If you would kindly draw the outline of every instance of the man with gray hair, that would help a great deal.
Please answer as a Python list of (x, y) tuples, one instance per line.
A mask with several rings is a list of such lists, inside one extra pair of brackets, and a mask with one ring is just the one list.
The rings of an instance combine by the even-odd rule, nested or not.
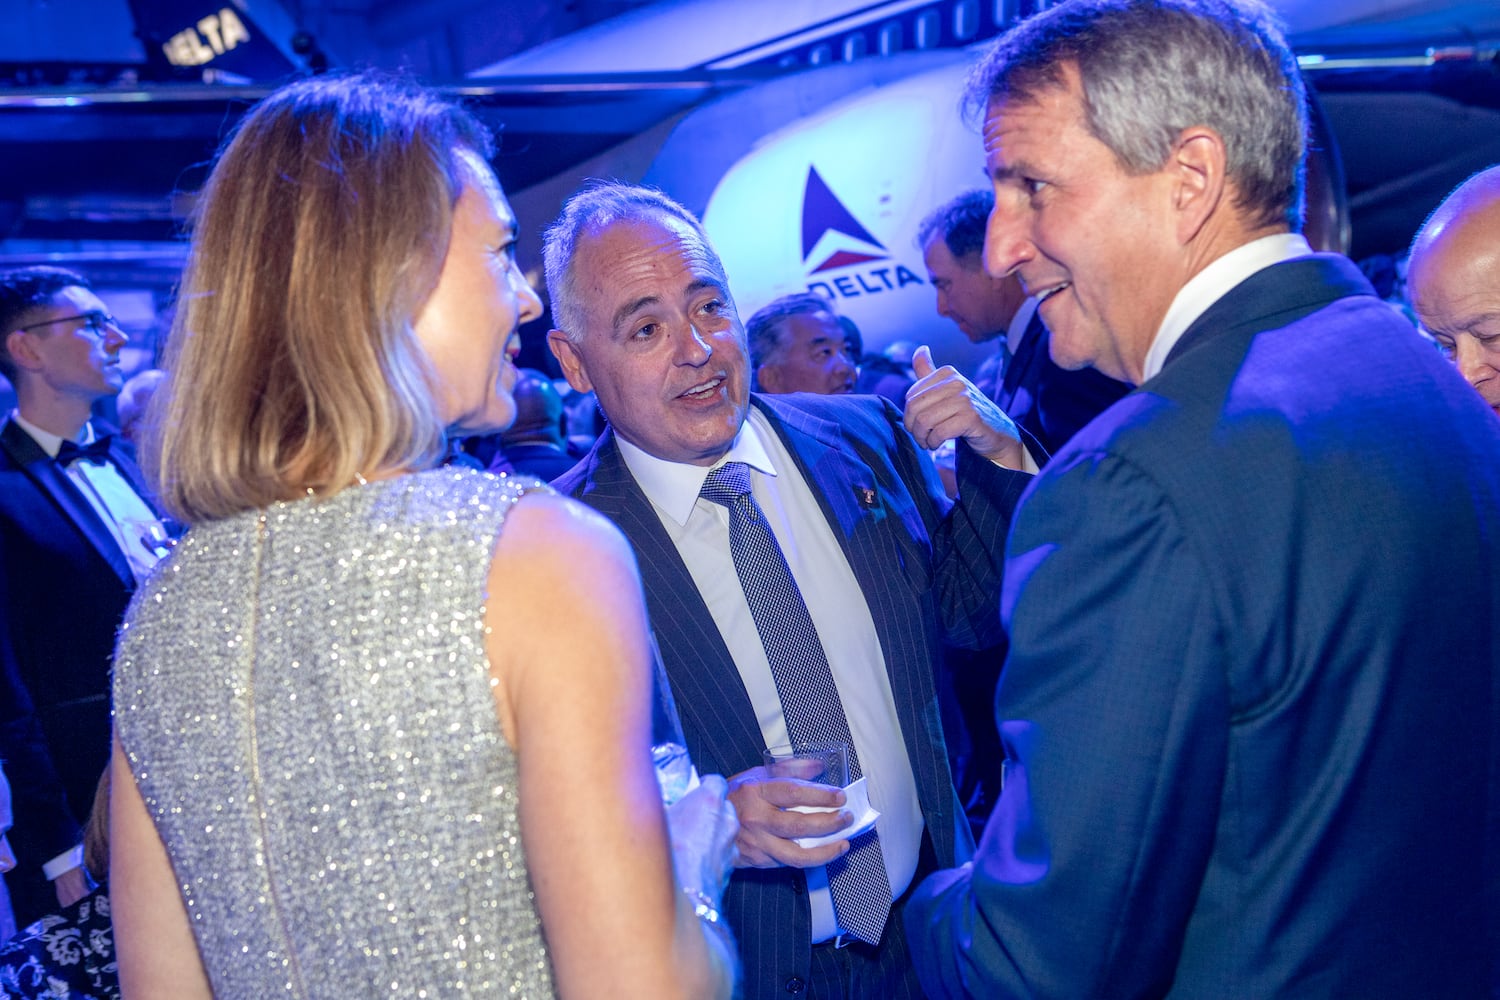
[(905, 912), (922, 983), (932, 997), (1490, 997), (1500, 985), (1500, 642), (1500, 426), (1454, 372), (1342, 257), (1312, 254), (1298, 227), (1307, 111), (1297, 64), (1264, 6), (1251, 0), (1067, 0), (1015, 26), (986, 53), (972, 82), (996, 204), (984, 245), (991, 274), (1015, 273), (1040, 302), (1056, 361), (1139, 384), (1056, 454), (1019, 505), (1008, 542), (1003, 615), (1011, 646), (995, 701), (1007, 779), (973, 863), (928, 878)]
[(1500, 413), (1500, 166), (1493, 166), (1472, 176), (1451, 193), (1431, 215), (1413, 241), (1408, 272), (1408, 284), (1414, 308), (1423, 325), (1494, 412)]
[(769, 393), (810, 392), (824, 394), (854, 392), (858, 358), (850, 356), (852, 347), (845, 327), (827, 300), (813, 293), (803, 292), (780, 297), (758, 310), (745, 323), (756, 389)]
[[(950, 367), (935, 368), (924, 348), (904, 419), (892, 404), (868, 396), (751, 395), (745, 338), (721, 263), (695, 216), (658, 191), (605, 183), (575, 195), (546, 236), (546, 272), (557, 325), (548, 341), (572, 387), (595, 391), (609, 425), (592, 452), (553, 485), (610, 516), (631, 541), (639, 561), (650, 616), (691, 756), (700, 770), (732, 774), (730, 795), (740, 818), (740, 862), (722, 906), (740, 944), (746, 1000), (834, 996), (880, 1000), (920, 997), (900, 920), (909, 887), (927, 870), (964, 861), (972, 843), (949, 776), (934, 684), (941, 639), (974, 645), (994, 643), (1004, 539), (1010, 511), (1029, 478), (996, 464), (1022, 461), (1014, 427)], [(815, 742), (841, 744), (880, 818), (862, 833), (843, 791), (767, 772), (762, 749)], [(961, 501), (950, 507), (925, 450), (958, 436)]]

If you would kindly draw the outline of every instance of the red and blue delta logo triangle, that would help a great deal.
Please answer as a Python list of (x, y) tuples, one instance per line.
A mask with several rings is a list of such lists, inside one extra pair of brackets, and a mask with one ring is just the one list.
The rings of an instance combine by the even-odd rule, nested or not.
[(815, 168), (810, 165), (807, 173), (802, 210), (802, 261), (807, 270), (807, 289), (835, 301), (899, 290), (909, 285), (921, 286), (926, 283), (910, 268), (894, 259), (887, 249), (836, 196)]
[[(830, 231), (844, 235), (881, 251), (887, 249), (854, 216), (832, 191), (814, 167), (810, 165), (805, 186), (802, 214), (802, 257), (805, 264), (824, 235)], [(871, 261), (889, 259), (889, 253), (878, 253), (863, 249), (838, 248), (809, 271), (813, 274)]]

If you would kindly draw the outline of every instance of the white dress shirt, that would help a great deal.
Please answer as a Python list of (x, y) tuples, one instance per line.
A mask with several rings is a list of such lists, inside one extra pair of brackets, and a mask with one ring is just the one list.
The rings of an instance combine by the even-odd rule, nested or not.
[[(752, 467), (752, 492), (784, 554), (820, 638), (843, 706), (873, 807), (881, 812), (877, 827), (893, 900), (903, 895), (915, 872), (923, 826), (915, 779), (905, 748), (883, 655), (868, 605), (835, 533), (793, 459), (765, 417), (753, 408), (730, 450), (719, 464), (737, 460)], [(687, 567), (734, 660), (756, 713), (766, 748), (790, 744), (776, 683), (733, 564), (728, 535), (728, 510), (698, 496), (710, 468), (662, 461), (617, 437), (624, 461), (648, 498)], [(814, 944), (839, 935), (825, 867), (806, 870)]]
[(1142, 383), (1160, 373), (1170, 352), (1190, 326), (1212, 305), (1238, 284), (1266, 267), (1311, 254), (1312, 250), (1302, 235), (1294, 233), (1281, 233), (1260, 238), (1236, 248), (1213, 261), (1182, 287), (1169, 308), (1146, 356)]

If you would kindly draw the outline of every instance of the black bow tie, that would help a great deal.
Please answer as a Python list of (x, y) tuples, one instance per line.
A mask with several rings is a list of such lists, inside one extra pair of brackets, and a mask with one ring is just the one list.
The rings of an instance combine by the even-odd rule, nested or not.
[(62, 441), (56, 458), (58, 464), (66, 468), (77, 460), (85, 458), (97, 462), (107, 461), (112, 435), (105, 435), (96, 438), (92, 443), (83, 446), (68, 440)]

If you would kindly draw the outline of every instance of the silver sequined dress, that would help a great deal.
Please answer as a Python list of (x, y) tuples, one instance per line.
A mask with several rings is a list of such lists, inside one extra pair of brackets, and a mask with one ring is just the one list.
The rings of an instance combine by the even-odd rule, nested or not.
[(485, 578), (495, 539), (527, 481), (447, 468), (347, 489), (328, 499), (283, 503), (255, 512), (196, 527), (135, 597), (119, 647), (115, 681), (116, 723), (139, 787), (169, 853), (212, 986), (219, 997), (553, 997), (552, 979), (520, 841), (516, 759), (497, 726), (483, 646)]

